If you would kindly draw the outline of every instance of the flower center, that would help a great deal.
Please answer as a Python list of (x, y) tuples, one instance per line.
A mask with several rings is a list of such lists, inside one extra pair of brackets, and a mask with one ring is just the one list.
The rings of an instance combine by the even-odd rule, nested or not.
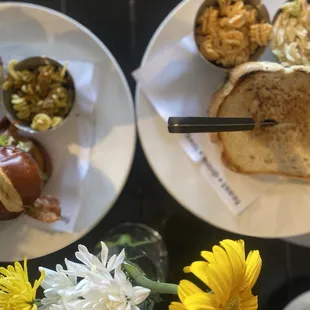
[(239, 296), (236, 296), (234, 297), (227, 302), (224, 307), (223, 310), (239, 310), (240, 308), (240, 300)]

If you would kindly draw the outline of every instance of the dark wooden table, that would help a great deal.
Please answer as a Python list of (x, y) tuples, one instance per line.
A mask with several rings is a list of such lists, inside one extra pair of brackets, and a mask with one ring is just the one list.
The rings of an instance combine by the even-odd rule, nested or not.
[[(65, 257), (72, 259), (78, 243), (81, 243), (92, 249), (106, 231), (117, 224), (127, 221), (141, 222), (149, 225), (160, 231), (167, 245), (170, 263), (169, 281), (176, 282), (183, 278), (182, 268), (194, 260), (199, 259), (199, 254), (202, 249), (209, 249), (224, 238), (243, 238), (246, 242), (247, 249), (259, 249), (263, 260), (263, 267), (261, 275), (255, 289), (255, 293), (259, 295), (260, 309), (282, 309), (285, 304), (296, 295), (310, 288), (310, 250), (289, 244), (280, 240), (272, 240), (253, 238), (237, 235), (221, 230), (201, 221), (181, 207), (165, 190), (156, 178), (149, 166), (138, 141), (133, 167), (126, 185), (121, 195), (110, 212), (93, 231), (79, 241), (56, 253), (29, 262), (30, 278), (38, 277), (38, 265), (54, 268), (57, 263), (62, 263)], [(33, 3), (44, 5), (69, 15), (86, 26), (100, 38), (114, 55), (121, 66), (127, 77), (133, 94), (135, 89), (135, 84), (130, 73), (139, 66), (146, 47), (154, 32), (166, 15), (181, 1), (176, 0), (37, 0)], [(163, 303), (158, 305), (155, 309), (167, 309), (168, 299)]]

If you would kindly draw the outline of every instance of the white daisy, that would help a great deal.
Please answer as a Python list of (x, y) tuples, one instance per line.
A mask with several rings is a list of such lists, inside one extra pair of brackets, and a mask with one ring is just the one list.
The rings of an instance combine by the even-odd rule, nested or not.
[[(84, 309), (117, 310), (137, 310), (139, 305), (148, 297), (150, 290), (137, 286), (134, 288), (121, 269), (125, 256), (124, 250), (118, 255), (113, 255), (108, 261), (108, 249), (105, 244), (101, 242), (102, 249), (99, 258), (89, 252), (85, 246), (79, 244), (76, 256), (80, 263), (73, 262), (66, 259), (65, 262), (67, 268), (65, 271), (61, 265), (56, 265), (56, 271), (43, 268), (46, 272), (46, 276), (42, 284), (45, 297), (41, 301), (44, 310), (80, 310)], [(82, 278), (79, 282), (78, 283), (78, 278)]]
[(40, 267), (39, 270), (44, 270), (46, 275), (41, 285), (44, 290), (44, 297), (41, 301), (42, 305), (46, 306), (46, 308), (49, 309), (47, 306), (56, 305), (63, 305), (64, 302), (75, 301), (82, 295), (85, 290), (86, 286), (86, 281), (83, 280), (78, 283), (77, 281), (77, 277), (73, 275), (66, 275), (62, 266), (57, 264), (55, 271)]
[(101, 246), (100, 259), (96, 256), (90, 253), (87, 248), (83, 245), (79, 245), (78, 248), (79, 251), (75, 253), (76, 258), (82, 263), (77, 263), (70, 261), (66, 259), (65, 261), (67, 266), (67, 274), (77, 275), (79, 277), (85, 277), (90, 271), (104, 275), (108, 278), (111, 278), (110, 272), (114, 270), (118, 266), (122, 264), (125, 258), (125, 253), (124, 248), (118, 256), (114, 255), (108, 260), (108, 249), (104, 242), (101, 242)]
[(133, 287), (129, 280), (126, 277), (126, 276), (119, 265), (115, 270), (113, 279), (109, 281), (97, 274), (92, 273), (87, 276), (88, 286), (88, 291), (83, 295), (84, 299), (84, 305), (83, 309), (112, 309), (123, 310), (140, 309), (136, 306), (140, 304), (150, 295), (150, 290), (137, 286)]

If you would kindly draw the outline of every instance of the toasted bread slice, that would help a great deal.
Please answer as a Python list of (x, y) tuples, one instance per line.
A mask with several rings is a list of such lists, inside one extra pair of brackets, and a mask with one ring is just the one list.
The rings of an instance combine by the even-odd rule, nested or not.
[(212, 140), (220, 145), (223, 161), (230, 169), (240, 173), (255, 174), (273, 174), (305, 179), (310, 179), (310, 67), (298, 66), (286, 68), (278, 64), (266, 62), (243, 64), (233, 70), (226, 85), (214, 95), (210, 109), (210, 117), (254, 117), (259, 125), (261, 120), (271, 119), (277, 121), (278, 125), (267, 128), (257, 128), (252, 131), (242, 132), (232, 132), (212, 134)]

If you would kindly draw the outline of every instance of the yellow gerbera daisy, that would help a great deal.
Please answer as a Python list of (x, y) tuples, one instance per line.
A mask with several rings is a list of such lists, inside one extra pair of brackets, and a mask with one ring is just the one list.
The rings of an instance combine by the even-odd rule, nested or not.
[(29, 281), (28, 276), (27, 265), (27, 261), (25, 258), (24, 262), (24, 266), (23, 268), (19, 262), (15, 262), (13, 267), (10, 265), (6, 268), (0, 267), (0, 309), (5, 310), (36, 310), (37, 306), (35, 303), (36, 292), (43, 279), (45, 275), (44, 271), (41, 271), (41, 275), (39, 279), (35, 281), (33, 287)]
[(235, 241), (229, 240), (220, 241), (220, 246), (214, 246), (211, 252), (205, 251), (201, 252), (201, 256), (207, 261), (200, 261), (194, 262), (191, 266), (183, 268), (185, 272), (191, 272), (207, 285), (212, 292), (205, 292), (189, 281), (185, 280), (181, 281), (178, 288), (178, 294), (182, 303), (175, 302), (170, 305), (169, 310), (214, 310), (218, 309), (229, 310), (256, 310), (258, 307), (258, 301), (257, 296), (252, 296), (252, 289), (257, 280), (261, 270), (262, 262), (259, 251), (251, 251), (245, 260), (244, 240)]

